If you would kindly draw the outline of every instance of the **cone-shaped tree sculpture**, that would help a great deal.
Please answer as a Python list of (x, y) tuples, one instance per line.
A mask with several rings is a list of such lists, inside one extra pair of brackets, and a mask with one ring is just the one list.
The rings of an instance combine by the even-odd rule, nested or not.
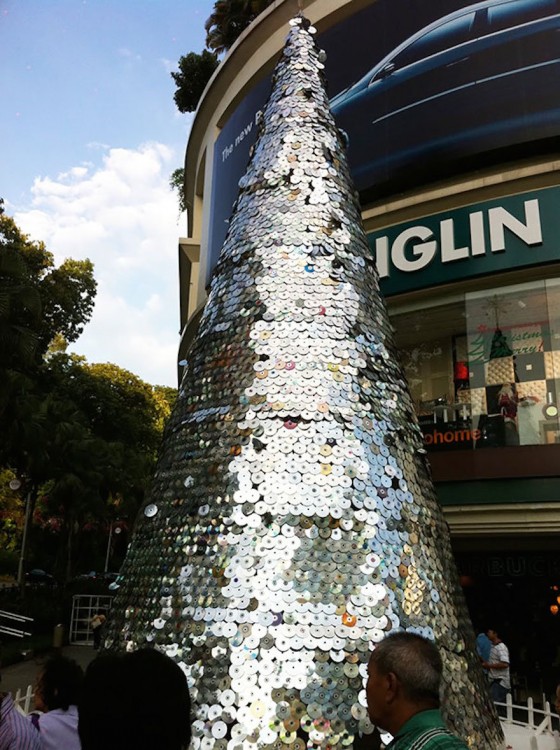
[(127, 557), (105, 646), (134, 649), (150, 642), (177, 660), (188, 674), (197, 715), (194, 727), (195, 748), (253, 748), (351, 747), (356, 735), (373, 731), (367, 717), (363, 684), (370, 648), (393, 629), (412, 629), (436, 640), (445, 662), (445, 701), (449, 725), (479, 750), (496, 750), (503, 745), (501, 732), (473, 651), (474, 640), (453, 564), (446, 524), (437, 504), (407, 388), (391, 339), (391, 327), (378, 290), (377, 277), (345, 159), (343, 143), (331, 116), (321, 74), (322, 65), (307, 20), (294, 18), (255, 146), (237, 201), (174, 414), (168, 426), (149, 504), (144, 508)]

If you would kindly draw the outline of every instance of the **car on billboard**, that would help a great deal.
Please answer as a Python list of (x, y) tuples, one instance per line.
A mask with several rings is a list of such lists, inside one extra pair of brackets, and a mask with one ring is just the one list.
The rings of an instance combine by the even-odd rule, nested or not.
[(408, 173), (432, 167), (509, 145), (538, 140), (560, 135), (560, 0), (487, 0), (468, 6), (440, 18), (411, 36), (375, 65), (365, 76), (332, 99), (331, 106), (339, 127), (348, 134), (350, 163), (357, 188), (363, 190), (377, 183), (405, 180)]

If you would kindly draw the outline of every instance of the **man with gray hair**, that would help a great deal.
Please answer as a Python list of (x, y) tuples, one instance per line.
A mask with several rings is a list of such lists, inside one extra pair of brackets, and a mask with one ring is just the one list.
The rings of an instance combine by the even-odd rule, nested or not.
[(442, 661), (436, 646), (430, 641), (416, 634), (407, 632), (398, 632), (387, 637), (375, 647), (369, 662), (366, 691), (368, 711), (372, 723), (394, 736), (386, 750), (466, 750), (467, 746), (446, 728), (439, 709), (440, 703), (439, 693), (442, 670)]

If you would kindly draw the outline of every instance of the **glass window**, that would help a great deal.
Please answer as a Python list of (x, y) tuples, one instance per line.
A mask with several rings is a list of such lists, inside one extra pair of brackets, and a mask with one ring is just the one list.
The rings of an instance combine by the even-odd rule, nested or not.
[(491, 7), (488, 8), (488, 33), (504, 30), (558, 13), (559, 9), (557, 0), (526, 0), (523, 2), (511, 2)]
[(556, 389), (553, 378), (548, 378), (555, 360), (551, 345), (547, 290), (544, 281), (466, 295), (467, 335), (469, 379), (469, 397), (474, 428), (480, 431), (479, 447), (495, 447), (538, 444), (555, 442), (558, 429), (556, 402)]
[(471, 37), (471, 31), (474, 21), (475, 13), (467, 13), (448, 21), (433, 29), (417, 39), (393, 58), (392, 62), (396, 68), (401, 68), (424, 59), (468, 41)]
[(472, 439), (470, 432), (470, 411), (466, 403), (458, 400), (457, 391), (459, 384), (456, 380), (457, 375), (465, 378), (465, 372), (457, 370), (457, 362), (464, 362), (466, 354), (465, 319), (464, 298), (455, 302), (392, 317), (396, 332), (396, 342), (427, 447), (446, 450), (471, 447)]
[(557, 394), (560, 395), (560, 279), (504, 287), (467, 294), (459, 301), (409, 313), (396, 315), (392, 318), (396, 331), (396, 340), (427, 447), (431, 450), (481, 449), (485, 448), (560, 443)]

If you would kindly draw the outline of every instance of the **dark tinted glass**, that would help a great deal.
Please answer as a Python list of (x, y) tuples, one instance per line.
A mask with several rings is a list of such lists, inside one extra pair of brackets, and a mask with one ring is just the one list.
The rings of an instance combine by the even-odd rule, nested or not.
[(490, 33), (510, 28), (558, 13), (559, 5), (558, 0), (515, 0), (515, 1), (488, 8), (488, 33)]
[(392, 61), (396, 67), (400, 68), (431, 56), (440, 52), (454, 47), (469, 40), (471, 36), (471, 30), (474, 22), (475, 12), (465, 14), (444, 23), (428, 32), (413, 42), (405, 49), (400, 52)]

